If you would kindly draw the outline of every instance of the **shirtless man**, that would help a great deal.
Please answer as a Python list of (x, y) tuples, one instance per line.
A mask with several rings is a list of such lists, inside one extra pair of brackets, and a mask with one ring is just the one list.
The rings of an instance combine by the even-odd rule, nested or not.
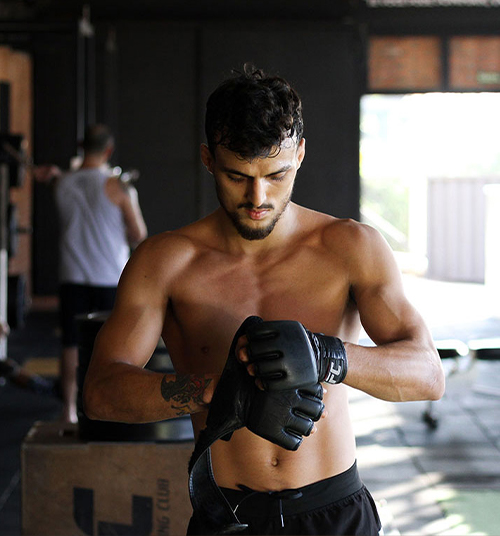
[[(288, 451), (242, 428), (234, 433), (230, 441), (218, 441), (211, 446), (215, 479), (242, 520), (249, 525), (248, 534), (376, 534), (381, 527), (372, 499), (360, 481), (356, 469), (355, 440), (349, 416), (347, 385), (388, 401), (438, 400), (444, 392), (444, 378), (439, 357), (425, 323), (404, 296), (400, 274), (388, 245), (374, 229), (351, 220), (338, 219), (300, 206), (291, 201), (294, 182), (305, 155), (300, 99), (287, 82), (246, 68), (244, 73), (221, 84), (208, 100), (206, 120), (207, 145), (201, 146), (201, 159), (214, 179), (220, 207), (207, 217), (178, 230), (148, 238), (134, 253), (121, 278), (115, 308), (98, 335), (85, 384), (84, 399), (86, 414), (93, 419), (140, 423), (191, 414), (195, 435), (204, 427), (209, 403), (236, 331), (247, 316), (257, 315), (266, 320), (297, 320), (310, 331), (338, 337), (344, 342), (349, 367), (343, 383), (326, 386), (323, 401), (327, 410), (297, 451)], [(177, 375), (150, 372), (144, 368), (161, 336), (170, 354)], [(365, 347), (358, 345), (361, 324), (377, 346)], [(188, 533), (204, 535), (203, 520), (192, 519)], [(238, 345), (238, 358), (248, 366), (244, 337)], [(298, 490), (278, 495), (281, 490)]]

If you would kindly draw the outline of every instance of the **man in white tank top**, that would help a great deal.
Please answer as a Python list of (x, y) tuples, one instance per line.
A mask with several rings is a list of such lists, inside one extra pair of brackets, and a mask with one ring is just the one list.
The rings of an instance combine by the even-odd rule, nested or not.
[(96, 311), (110, 310), (113, 306), (118, 281), (132, 249), (147, 237), (147, 231), (138, 200), (137, 190), (131, 186), (124, 187), (117, 176), (111, 174), (108, 163), (114, 149), (113, 136), (105, 125), (98, 124), (87, 127), (82, 146), (85, 153), (79, 169), (66, 174), (58, 173), (54, 182), (60, 226), (59, 250), (60, 318), (62, 331), (61, 378), (61, 387), (64, 406), (62, 420), (69, 422), (77, 422), (76, 403), (76, 371), (78, 359), (75, 316)]

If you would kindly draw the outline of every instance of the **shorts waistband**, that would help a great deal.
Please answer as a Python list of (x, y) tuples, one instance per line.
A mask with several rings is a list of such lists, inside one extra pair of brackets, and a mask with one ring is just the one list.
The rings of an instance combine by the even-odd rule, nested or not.
[(240, 490), (221, 487), (221, 490), (237, 515), (257, 517), (269, 517), (270, 511), (275, 512), (277, 504), (283, 516), (303, 513), (335, 503), (359, 491), (363, 486), (357, 468), (356, 461), (349, 469), (337, 475), (300, 488), (269, 492), (260, 492), (240, 485)]

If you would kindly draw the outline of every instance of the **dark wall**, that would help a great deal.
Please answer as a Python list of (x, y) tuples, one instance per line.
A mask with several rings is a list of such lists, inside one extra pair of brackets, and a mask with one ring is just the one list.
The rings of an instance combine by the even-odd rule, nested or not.
[(193, 25), (163, 22), (153, 23), (126, 23), (116, 24), (117, 82), (116, 86), (117, 120), (116, 128), (117, 142), (116, 162), (123, 168), (139, 168), (141, 175), (138, 185), (141, 204), (150, 235), (186, 224), (197, 217), (198, 145), (197, 118), (197, 54), (196, 31)]
[[(34, 160), (35, 164), (53, 163), (63, 168), (67, 167), (70, 158), (76, 154), (76, 73), (75, 66), (76, 42), (72, 25), (60, 31), (52, 32), (39, 32), (34, 34), (31, 46), (33, 59), (34, 99)], [(56, 209), (51, 188), (35, 182), (33, 201), (33, 288), (35, 294), (53, 294), (57, 289), (57, 263), (58, 255), (57, 234), (58, 230)]]
[[(138, 168), (141, 173), (138, 188), (141, 203), (150, 234), (179, 227), (213, 210), (216, 206), (212, 180), (199, 162), (199, 146), (203, 140), (203, 118), (206, 97), (233, 68), (241, 68), (244, 62), (251, 61), (258, 67), (288, 78), (303, 97), (306, 141), (306, 157), (298, 178), (294, 200), (309, 207), (339, 216), (359, 217), (359, 105), (362, 53), (356, 26), (347, 24), (310, 21), (305, 24), (293, 21), (277, 20), (268, 22), (158, 21), (103, 22), (96, 24), (97, 77), (97, 120), (109, 122), (116, 132), (117, 146), (114, 162), (124, 168)], [(36, 54), (37, 70), (36, 84), (37, 108), (35, 135), (37, 162), (54, 161), (64, 166), (74, 153), (75, 114), (74, 51), (65, 36), (59, 36), (61, 47), (50, 62), (46, 51)], [(55, 293), (57, 287), (57, 256), (46, 252), (53, 251), (56, 231), (45, 223), (53, 217), (53, 208), (44, 201), (36, 204), (35, 225), (39, 225), (36, 241), (44, 246), (35, 250), (36, 261), (35, 294)]]

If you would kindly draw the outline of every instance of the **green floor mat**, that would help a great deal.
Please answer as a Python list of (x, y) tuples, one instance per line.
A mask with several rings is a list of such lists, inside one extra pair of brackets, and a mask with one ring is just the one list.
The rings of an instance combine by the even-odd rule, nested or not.
[(443, 490), (440, 497), (439, 502), (446, 515), (450, 529), (447, 534), (475, 535), (496, 536), (500, 535), (500, 491), (484, 490), (458, 490)]

